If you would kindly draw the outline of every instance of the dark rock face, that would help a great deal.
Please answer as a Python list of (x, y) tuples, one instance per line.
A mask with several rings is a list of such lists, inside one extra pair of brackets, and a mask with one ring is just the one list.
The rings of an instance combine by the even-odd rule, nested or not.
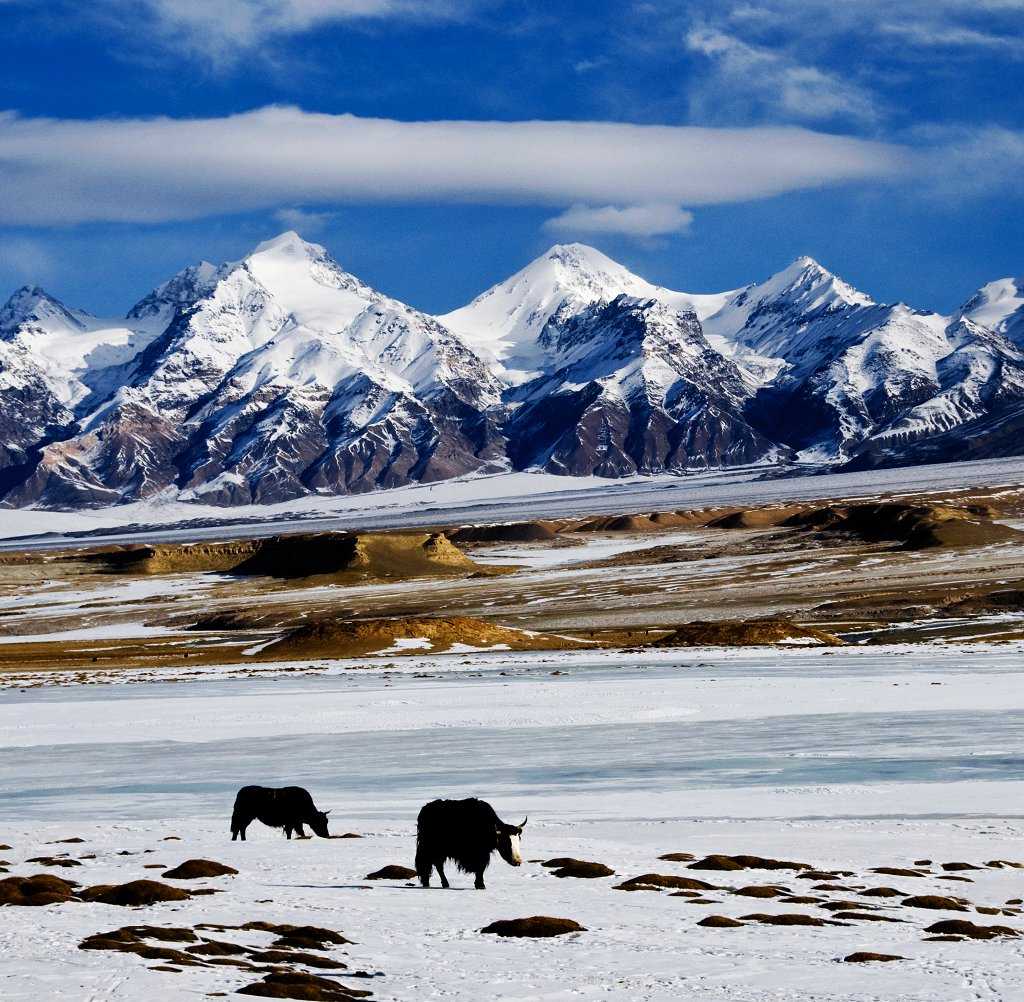
[(542, 335), (565, 362), (555, 373), (543, 374), (508, 395), (517, 406), (506, 428), (509, 455), (515, 469), (537, 467), (551, 473), (613, 477), (743, 465), (770, 457), (780, 451), (743, 419), (742, 407), (749, 394), (739, 370), (708, 345), (696, 316), (677, 312), (660, 303), (621, 296), (606, 305), (598, 305), (564, 320), (551, 320)]

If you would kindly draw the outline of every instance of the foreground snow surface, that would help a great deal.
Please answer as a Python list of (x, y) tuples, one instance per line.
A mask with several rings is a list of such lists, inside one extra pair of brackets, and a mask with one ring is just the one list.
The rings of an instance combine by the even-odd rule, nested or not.
[[(22, 1000), (191, 999), (232, 992), (258, 978), (230, 967), (190, 968), (172, 974), (133, 954), (78, 951), (83, 936), (132, 924), (179, 926), (259, 920), (334, 928), (356, 942), (335, 955), (375, 977), (340, 981), (374, 992), (374, 999), (671, 1000), (959, 1000), (1024, 998), (1024, 940), (927, 942), (923, 930), (934, 921), (957, 917), (1024, 928), (1022, 919), (894, 907), (903, 923), (859, 922), (841, 926), (708, 928), (696, 924), (709, 913), (800, 912), (835, 918), (817, 907), (735, 896), (729, 888), (782, 882), (799, 894), (815, 893), (791, 871), (706, 872), (657, 858), (669, 852), (759, 854), (855, 872), (843, 883), (965, 897), (985, 907), (1024, 897), (1024, 870), (983, 868), (954, 884), (941, 861), (1024, 860), (1024, 646), (963, 646), (827, 651), (691, 651), (411, 656), (371, 671), (343, 662), (239, 678), (216, 672), (192, 680), (0, 691), (0, 842), (11, 873), (53, 872), (89, 885), (155, 876), (188, 858), (216, 859), (240, 874), (183, 885), (221, 888), (224, 893), (136, 909), (84, 902), (0, 911), (0, 998)], [(385, 864), (412, 865), (416, 811), (430, 798), (483, 796), (511, 823), (528, 816), (521, 869), (495, 859), (482, 892), (456, 872), (449, 891), (362, 879)], [(333, 833), (358, 832), (363, 839), (291, 841), (255, 822), (245, 843), (229, 841), (228, 822), (234, 792), (246, 783), (306, 786), (330, 815)], [(478, 931), (493, 920), (542, 914), (575, 919), (588, 931), (548, 940), (500, 939)], [(704, 905), (661, 891), (624, 893), (613, 884), (649, 872), (699, 877), (723, 888)], [(559, 879), (537, 862), (556, 855), (598, 861), (616, 870), (613, 879)], [(912, 879), (869, 873), (871, 866), (910, 866), (921, 858), (935, 861), (931, 875)], [(901, 955), (896, 963), (846, 964), (840, 958), (859, 950)], [(51, 871), (26, 859), (65, 852), (83, 864)], [(266, 947), (270, 935), (227, 931), (213, 938)]]

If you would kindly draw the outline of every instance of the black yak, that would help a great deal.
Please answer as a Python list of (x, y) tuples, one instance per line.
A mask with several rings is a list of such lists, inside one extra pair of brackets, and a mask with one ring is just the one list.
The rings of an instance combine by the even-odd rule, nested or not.
[(253, 820), (258, 820), (267, 826), (283, 828), (288, 840), (294, 830), (300, 838), (306, 836), (302, 825), (308, 825), (317, 836), (329, 838), (327, 816), (328, 812), (321, 812), (315, 807), (311, 795), (304, 788), (293, 786), (277, 789), (258, 786), (247, 786), (240, 789), (236, 797), (231, 821), (232, 841), (239, 837), (244, 841), (246, 837), (246, 829)]
[(492, 852), (496, 850), (509, 865), (518, 866), (523, 862), (519, 852), (520, 838), (527, 819), (517, 826), (502, 822), (488, 803), (471, 798), (463, 800), (436, 800), (425, 805), (418, 814), (417, 826), (416, 871), (422, 886), (428, 887), (432, 868), (436, 868), (443, 888), (449, 887), (443, 868), (444, 862), (452, 860), (462, 872), (475, 874), (475, 888), (484, 889), (483, 874), (489, 864)]

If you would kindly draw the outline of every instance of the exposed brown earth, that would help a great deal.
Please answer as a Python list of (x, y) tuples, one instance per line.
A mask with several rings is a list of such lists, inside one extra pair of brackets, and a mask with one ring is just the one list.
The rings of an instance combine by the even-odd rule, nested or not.
[(392, 864), (366, 875), (364, 879), (371, 880), (406, 880), (414, 878), (417, 876), (416, 870), (402, 865)]
[[(457, 645), (481, 648), (506, 648), (512, 650), (534, 650), (577, 649), (588, 645), (583, 641), (543, 634), (526, 633), (466, 617), (384, 619), (337, 623), (315, 623), (298, 629), (281, 640), (266, 647), (258, 654), (262, 660), (279, 660), (283, 658), (348, 658), (383, 652), (412, 653), (425, 648), (435, 653), (442, 653)], [(418, 647), (395, 647), (402, 640), (428, 642)]]
[(699, 621), (682, 625), (666, 636), (654, 641), (652, 647), (745, 646), (811, 643), (826, 646), (839, 646), (843, 643), (838, 637), (814, 628), (801, 626), (791, 620), (779, 619), (759, 619), (746, 621), (724, 620), (711, 622)]
[(570, 933), (588, 931), (574, 920), (545, 916), (533, 916), (519, 919), (496, 921), (481, 929), (482, 933), (493, 934), (505, 937), (515, 937), (546, 938)]
[(441, 533), (376, 533), (358, 534), (327, 532), (280, 536), (220, 543), (132, 545), (99, 549), (82, 557), (113, 573), (159, 575), (163, 574), (215, 572), (286, 579), (335, 578), (354, 581), (380, 577), (406, 578), (427, 575), (462, 574), (481, 570)]
[(237, 874), (238, 870), (216, 861), (201, 859), (191, 859), (163, 873), (164, 879), (190, 880)]
[[(114, 547), (61, 553), (0, 555), (0, 594), (31, 595), (41, 585), (48, 601), (20, 604), (0, 616), (0, 663), (8, 684), (40, 685), (42, 672), (81, 683), (104, 681), (103, 672), (154, 668), (185, 678), (211, 664), (239, 664), (261, 672), (268, 660), (361, 656), (426, 636), (433, 654), (459, 645), (553, 650), (577, 645), (571, 635), (599, 646), (626, 647), (778, 642), (765, 623), (783, 622), (789, 638), (828, 643), (825, 637), (871, 642), (1024, 638), (1024, 534), (993, 519), (1024, 514), (1021, 493), (973, 491), (876, 502), (725, 507), (452, 529), (472, 537), (472, 560), (440, 533), (310, 533), (214, 544)], [(489, 544), (517, 545), (563, 547), (582, 556), (554, 572), (477, 563)], [(119, 600), (109, 582), (138, 575), (168, 579), (166, 594)], [(610, 557), (585, 561), (584, 542), (601, 535), (637, 543)], [(180, 633), (117, 639), (119, 625), (141, 623)], [(50, 599), (67, 587), (97, 596), (68, 609)], [(40, 639), (85, 625), (103, 630), (102, 639)], [(270, 642), (257, 656), (242, 652)], [(474, 623), (441, 628), (440, 621)]]

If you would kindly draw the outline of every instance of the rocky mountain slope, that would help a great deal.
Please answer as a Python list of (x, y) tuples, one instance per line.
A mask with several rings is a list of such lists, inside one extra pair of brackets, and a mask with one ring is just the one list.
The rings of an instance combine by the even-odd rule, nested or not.
[(951, 317), (875, 302), (805, 257), (758, 285), (714, 295), (689, 295), (655, 286), (582, 244), (556, 247), (518, 273), (447, 316), (431, 317), (375, 291), (341, 269), (322, 248), (287, 232), (235, 263), (189, 267), (142, 299), (123, 320), (102, 320), (65, 306), (35, 287), (18, 290), (0, 312), (0, 496), (4, 505), (101, 506), (166, 493), (216, 504), (270, 503), (308, 495), (356, 492), (511, 469), (612, 477), (766, 463), (804, 462), (869, 466), (1016, 453), (1024, 423), (1024, 281), (1007, 279), (988, 284)]

